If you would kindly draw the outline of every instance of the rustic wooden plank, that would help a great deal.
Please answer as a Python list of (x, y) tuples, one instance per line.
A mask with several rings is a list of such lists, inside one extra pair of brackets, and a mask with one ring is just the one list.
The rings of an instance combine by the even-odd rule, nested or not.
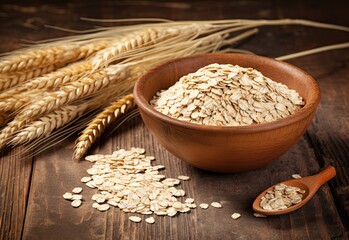
[(23, 227), (30, 182), (32, 170), (32, 158), (25, 156), (29, 153), (22, 152), (22, 148), (18, 148), (5, 155), (1, 154), (0, 169), (0, 239), (20, 239)]
[[(349, 237), (349, 164), (347, 160), (349, 155), (349, 123), (348, 119), (349, 100), (348, 96), (349, 86), (348, 82), (349, 68), (348, 64), (349, 58), (349, 49), (344, 49), (315, 55), (293, 60), (291, 62), (301, 67), (313, 75), (319, 84), (321, 92), (321, 101), (314, 120), (307, 132), (307, 137), (311, 147), (314, 151), (320, 167), (330, 164), (334, 165), (337, 170), (337, 177), (330, 182), (331, 191), (333, 195), (336, 206), (346, 229), (347, 234)], [(293, 50), (331, 44), (349, 41), (347, 35), (348, 34), (336, 31), (329, 31), (331, 38), (326, 38), (323, 31), (319, 31), (315, 29), (308, 29), (309, 34), (304, 34), (306, 28), (302, 27), (301, 34), (294, 33), (295, 37), (292, 46)], [(326, 14), (319, 14), (324, 7), (324, 1), (313, 8), (314, 14), (320, 21), (349, 26), (348, 22), (343, 9), (329, 8)], [(300, 3), (290, 6), (286, 3), (283, 4), (289, 7), (281, 6), (278, 7), (278, 17), (285, 18), (290, 18), (295, 17), (295, 12), (300, 15), (308, 14), (307, 7)], [(328, 17), (336, 15), (335, 19)], [(305, 45), (304, 42), (310, 43)]]
[[(308, 136), (321, 166), (328, 164), (333, 164), (337, 170), (337, 177), (331, 183), (331, 187), (341, 216), (344, 223), (349, 227), (349, 173), (348, 175), (349, 165), (348, 159), (349, 153), (349, 114), (348, 116), (349, 102), (348, 94), (349, 88), (349, 67), (345, 64), (349, 59), (349, 53), (343, 60), (343, 52), (337, 52), (322, 55), (321, 62), (337, 62), (337, 64), (330, 64), (332, 68), (329, 69), (330, 74), (324, 74), (318, 77), (319, 82), (322, 93), (322, 99), (314, 122), (309, 130)], [(313, 58), (314, 62), (320, 64), (320, 60)]]

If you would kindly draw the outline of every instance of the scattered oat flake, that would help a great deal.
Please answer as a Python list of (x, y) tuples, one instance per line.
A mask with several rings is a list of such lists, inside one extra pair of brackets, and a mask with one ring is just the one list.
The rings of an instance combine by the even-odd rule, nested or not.
[(292, 178), (297, 179), (302, 178), (299, 174), (292, 174)]
[(83, 177), (81, 180), (81, 182), (86, 183), (92, 180), (92, 178), (90, 177)]
[(207, 209), (209, 206), (210, 205), (206, 203), (202, 203), (198, 206), (203, 209)]
[(78, 194), (82, 192), (82, 188), (81, 187), (77, 187), (73, 189), (72, 192), (76, 194)]
[(109, 209), (111, 207), (107, 204), (102, 204), (96, 207), (96, 209), (100, 211), (105, 211)]
[(108, 204), (113, 206), (116, 207), (118, 206), (118, 202), (114, 200), (108, 200), (107, 204), (108, 202)]
[(77, 199), (73, 201), (72, 200), (71, 205), (76, 208), (80, 206), (82, 203), (82, 201), (78, 199)]
[(67, 200), (71, 200), (73, 196), (73, 194), (68, 192), (67, 191), (64, 195), (63, 193), (63, 198)]
[(155, 223), (155, 219), (152, 217), (148, 217), (150, 218), (146, 218), (145, 221), (150, 224), (151, 224)]
[(193, 209), (197, 207), (195, 203), (191, 203), (193, 204), (186, 204), (186, 206)]
[(82, 199), (82, 195), (78, 194), (73, 194), (71, 199), (74, 200), (81, 200)]
[(106, 198), (102, 196), (99, 196), (94, 200), (98, 203), (102, 203), (106, 201)]
[(167, 212), (167, 215), (171, 217), (175, 216), (177, 214), (177, 210), (173, 209), (169, 209)]
[(212, 201), (211, 206), (217, 208), (222, 208), (222, 205), (218, 202), (213, 202)]
[(194, 202), (195, 200), (192, 198), (187, 198), (185, 201), (185, 203), (189, 203), (190, 204)]
[(234, 213), (230, 216), (235, 220), (241, 217), (241, 214), (237, 213)]
[(96, 188), (96, 185), (92, 182), (94, 181), (89, 181), (91, 182), (87, 182), (86, 185), (87, 186), (90, 188)]
[(263, 214), (258, 213), (254, 213), (254, 216), (258, 218), (266, 218), (267, 216)]
[(185, 181), (190, 180), (190, 177), (188, 176), (181, 175), (177, 177), (179, 178), (178, 179)]
[(100, 205), (99, 203), (95, 202), (92, 204), (92, 207), (97, 209)]
[(134, 222), (138, 223), (142, 221), (143, 220), (139, 217), (135, 216), (130, 216), (129, 219), (133, 222)]
[(102, 159), (100, 158), (104, 156), (102, 155), (88, 155), (90, 156), (86, 156), (85, 159), (86, 160), (91, 162), (95, 162), (100, 159)]

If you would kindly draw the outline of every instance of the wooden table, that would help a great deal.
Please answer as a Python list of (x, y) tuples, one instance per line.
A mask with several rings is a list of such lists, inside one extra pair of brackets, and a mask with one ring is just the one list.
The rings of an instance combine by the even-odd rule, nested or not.
[[(133, 223), (128, 220), (129, 215), (114, 207), (107, 212), (99, 212), (92, 208), (90, 197), (95, 191), (84, 186), (80, 181), (91, 163), (84, 161), (79, 162), (71, 160), (75, 136), (60, 143), (35, 157), (26, 157), (28, 153), (19, 147), (3, 154), (0, 163), (0, 239), (209, 239), (348, 239), (349, 225), (349, 50), (345, 49), (296, 59), (290, 62), (304, 69), (314, 76), (321, 88), (322, 98), (315, 118), (304, 136), (284, 155), (268, 166), (258, 170), (239, 174), (220, 174), (203, 171), (190, 166), (176, 158), (159, 145), (146, 128), (139, 117), (128, 122), (93, 149), (93, 153), (109, 153), (118, 148), (145, 147), (148, 154), (156, 156), (158, 164), (166, 165), (165, 175), (174, 177), (182, 174), (191, 176), (191, 180), (182, 184), (188, 195), (195, 198), (197, 203), (219, 201), (223, 204), (223, 209), (194, 210), (189, 214), (181, 214), (173, 218), (157, 216), (155, 224)], [(0, 52), (20, 48), (21, 39), (37, 40), (67, 35), (60, 31), (44, 28), (44, 24), (81, 29), (92, 28), (95, 23), (79, 21), (82, 16), (101, 18), (157, 17), (176, 20), (205, 19), (252, 18), (274, 19), (281, 18), (301, 18), (349, 26), (349, 2), (345, 0), (335, 1), (257, 1), (197, 1), (190, 3), (183, 1), (162, 2), (158, 1), (56, 1), (52, 4), (15, 4), (5, 0), (0, 7)], [(310, 202), (300, 210), (288, 215), (263, 218), (254, 218), (251, 206), (254, 197), (269, 185), (290, 178), (291, 174), (298, 173), (304, 176), (314, 174), (327, 164), (334, 164), (338, 173), (337, 177), (322, 187)], [(298, 26), (261, 27), (258, 35), (238, 46), (264, 56), (274, 57), (329, 44), (347, 42), (349, 38), (348, 33)], [(74, 209), (62, 198), (62, 194), (76, 186), (83, 186), (85, 202), (80, 208)], [(230, 217), (233, 212), (240, 212), (242, 217), (235, 221)]]

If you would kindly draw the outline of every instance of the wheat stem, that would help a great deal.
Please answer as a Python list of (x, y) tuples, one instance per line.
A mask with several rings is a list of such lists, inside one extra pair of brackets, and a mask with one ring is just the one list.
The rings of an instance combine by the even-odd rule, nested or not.
[(349, 42), (345, 42), (347, 43), (336, 44), (325, 46), (300, 52), (286, 55), (275, 58), (278, 60), (287, 60), (304, 56), (306, 56), (322, 52), (332, 50), (347, 48), (349, 48)]
[(135, 106), (133, 95), (129, 93), (129, 95), (122, 97), (119, 101), (113, 102), (101, 112), (88, 124), (87, 128), (83, 130), (81, 135), (76, 142), (74, 154), (74, 158), (79, 159), (83, 156), (92, 145), (101, 135), (104, 132), (105, 128), (121, 116), (125, 114)]

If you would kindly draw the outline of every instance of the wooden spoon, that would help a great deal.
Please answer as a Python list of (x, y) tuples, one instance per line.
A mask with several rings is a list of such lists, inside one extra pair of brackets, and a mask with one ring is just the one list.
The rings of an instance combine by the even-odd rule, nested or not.
[[(322, 185), (331, 179), (336, 175), (336, 171), (334, 167), (330, 165), (323, 170), (319, 173), (315, 175), (301, 178), (297, 179), (294, 179), (282, 182), (284, 184), (290, 186), (297, 187), (306, 191), (303, 195), (303, 200), (299, 203), (288, 208), (281, 210), (265, 210), (259, 206), (262, 197), (266, 194), (267, 191), (272, 191), (275, 185), (263, 191), (255, 200), (253, 204), (253, 209), (256, 213), (260, 213), (266, 215), (276, 215), (285, 214), (296, 210), (305, 205), (317, 191), (320, 187)], [(278, 183), (278, 185), (282, 183)]]

